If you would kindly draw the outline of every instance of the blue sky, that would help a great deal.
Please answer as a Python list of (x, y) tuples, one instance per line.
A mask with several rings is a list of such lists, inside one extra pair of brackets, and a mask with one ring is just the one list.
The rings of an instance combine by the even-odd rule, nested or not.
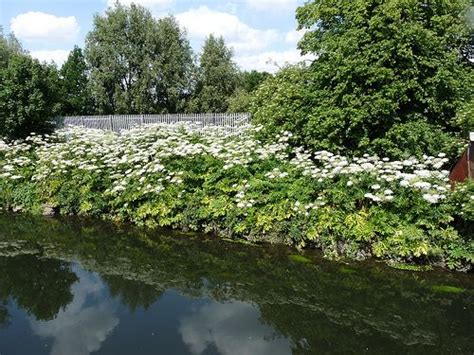
[[(206, 1), (192, 0), (120, 0), (125, 4), (132, 2), (139, 3), (150, 9), (157, 18), (171, 13), (177, 18), (181, 25), (187, 29), (189, 39), (194, 50), (198, 53), (206, 36), (210, 33), (224, 36), (226, 41), (234, 50), (234, 60), (243, 69), (252, 69), (274, 71), (280, 66), (301, 60), (296, 44), (301, 35), (296, 29), (295, 9), (304, 3), (304, 0), (210, 0)], [(74, 45), (84, 46), (84, 38), (92, 26), (94, 14), (103, 14), (106, 9), (115, 0), (0, 0), (0, 23), (6, 33), (13, 31), (25, 47), (34, 57), (48, 62), (52, 60), (59, 64), (63, 62)]]

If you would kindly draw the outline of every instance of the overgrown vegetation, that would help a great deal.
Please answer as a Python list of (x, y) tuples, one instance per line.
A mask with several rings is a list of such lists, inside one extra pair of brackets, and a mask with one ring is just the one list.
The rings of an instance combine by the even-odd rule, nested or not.
[(255, 137), (260, 127), (230, 134), (219, 128), (207, 128), (203, 131), (191, 126), (158, 125), (134, 129), (121, 135), (77, 128), (63, 130), (50, 137), (32, 136), (26, 141), (0, 145), (0, 203), (4, 210), (19, 210), (41, 213), (46, 204), (60, 213), (94, 216), (154, 227), (163, 226), (216, 233), (223, 237), (288, 244), (300, 247), (319, 247), (328, 258), (347, 257), (361, 259), (372, 256), (388, 261), (442, 265), (446, 267), (467, 270), (471, 268), (474, 261), (474, 244), (471, 227), (474, 220), (474, 183), (465, 183), (452, 191), (447, 179), (447, 171), (441, 169), (448, 160), (442, 155), (396, 161), (367, 155), (351, 159), (325, 151), (311, 152), (288, 144), (291, 133), (280, 134), (273, 142), (262, 143)]
[[(24, 210), (39, 213), (48, 205), (61, 214), (91, 215), (150, 226), (164, 226), (214, 232), (223, 237), (283, 243), (304, 247), (320, 247), (328, 258), (376, 256), (398, 266), (404, 263), (435, 264), (466, 270), (472, 268), (474, 248), (472, 229), (474, 210), (473, 183), (458, 184), (454, 190), (448, 183), (446, 169), (465, 147), (465, 135), (473, 129), (474, 76), (472, 60), (473, 29), (467, 20), (467, 0), (352, 1), (314, 0), (297, 9), (299, 28), (307, 31), (299, 45), (303, 53), (313, 54), (316, 59), (308, 64), (285, 67), (274, 76), (256, 72), (240, 73), (223, 39), (208, 36), (199, 60), (195, 61), (185, 33), (172, 16), (156, 20), (149, 11), (139, 5), (124, 6), (117, 4), (96, 17), (83, 52), (76, 47), (60, 72), (53, 65), (42, 64), (27, 55), (13, 36), (0, 36), (0, 136), (6, 137), (0, 148), (0, 204), (6, 210)], [(49, 136), (51, 118), (58, 114), (99, 113), (215, 112), (226, 110), (233, 112), (251, 110), (256, 126), (232, 135), (215, 127), (201, 132), (192, 127), (159, 126), (136, 129), (121, 135), (77, 129), (63, 130)], [(30, 135), (25, 142), (12, 139), (28, 137), (30, 131), (45, 135)]]
[(50, 132), (54, 127), (51, 119), (60, 112), (60, 103), (59, 76), (57, 70), (53, 65), (41, 64), (36, 60), (25, 54), (15, 36), (4, 37), (0, 27), (0, 137), (9, 137), (24, 138), (31, 132), (43, 133)]
[(448, 1), (444, 0), (424, 1), (420, 0), (400, 1), (363, 0), (347, 1), (318, 0), (309, 2), (296, 10), (299, 28), (307, 31), (298, 45), (302, 52), (315, 55), (317, 59), (307, 66), (282, 70), (275, 79), (267, 81), (257, 92), (253, 108), (255, 120), (265, 125), (271, 138), (275, 129), (283, 128), (293, 132), (296, 143), (315, 149), (325, 149), (345, 154), (382, 154), (397, 158), (406, 158), (412, 155), (434, 154), (442, 149), (452, 158), (458, 155), (460, 133), (474, 127), (465, 114), (457, 115), (465, 109), (472, 113), (472, 103), (474, 99), (474, 74), (471, 53), (473, 27), (468, 21), (469, 2), (465, 0)]
[(271, 74), (252, 71), (248, 72), (240, 70), (234, 62), (232, 49), (228, 48), (223, 38), (211, 35), (207, 38), (199, 55), (193, 53), (186, 33), (173, 16), (157, 19), (143, 6), (133, 4), (126, 6), (117, 3), (102, 14), (95, 15), (92, 28), (87, 36), (84, 50), (75, 46), (61, 68), (33, 59), (12, 34), (4, 35), (0, 26), (0, 136), (10, 139), (25, 138), (30, 132), (43, 133), (51, 132), (55, 127), (51, 124), (59, 116), (105, 114), (129, 114), (203, 112), (223, 112), (247, 109), (253, 92), (261, 81)]

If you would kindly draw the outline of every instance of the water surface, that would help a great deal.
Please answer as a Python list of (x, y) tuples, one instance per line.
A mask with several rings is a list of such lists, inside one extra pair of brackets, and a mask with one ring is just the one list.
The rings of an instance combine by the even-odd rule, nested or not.
[(449, 353), (472, 354), (474, 350), (473, 325), (474, 278), (472, 274), (453, 273), (439, 270), (422, 273), (394, 270), (378, 262), (351, 263), (322, 261), (317, 252), (305, 252), (304, 258), (294, 257), (295, 251), (281, 246), (250, 246), (216, 240), (212, 237), (165, 231), (151, 231), (75, 219), (51, 219), (22, 216), (0, 215), (0, 354), (226, 354), (375, 353), (393, 354), (408, 353)]

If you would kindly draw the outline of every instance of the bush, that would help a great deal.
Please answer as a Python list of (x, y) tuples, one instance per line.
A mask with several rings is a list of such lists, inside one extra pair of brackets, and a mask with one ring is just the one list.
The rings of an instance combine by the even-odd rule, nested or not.
[(0, 144), (0, 205), (5, 209), (19, 209), (38, 213), (46, 203), (62, 213), (95, 216), (152, 227), (163, 226), (215, 233), (221, 236), (294, 245), (300, 247), (320, 247), (327, 257), (365, 258), (372, 255), (387, 261), (440, 264), (451, 268), (470, 269), (474, 260), (474, 244), (469, 226), (474, 222), (474, 184), (467, 183), (452, 190), (447, 180), (448, 172), (441, 169), (448, 160), (442, 155), (396, 161), (367, 156), (351, 159), (325, 151), (313, 152), (289, 146), (290, 132), (276, 136), (273, 142), (263, 143), (256, 138), (260, 127), (230, 134), (218, 128), (205, 128), (203, 132), (189, 126), (158, 125), (131, 130), (120, 135), (81, 128), (67, 128), (50, 137), (32, 136), (22, 143)]
[(20, 54), (14, 54), (9, 57), (8, 65), (0, 70), (0, 137), (6, 137), (10, 139), (24, 138), (32, 132), (41, 133), (47, 133), (53, 130), (53, 120), (60, 110), (60, 95), (59, 76), (55, 67), (51, 65), (41, 64), (36, 60), (26, 55)]

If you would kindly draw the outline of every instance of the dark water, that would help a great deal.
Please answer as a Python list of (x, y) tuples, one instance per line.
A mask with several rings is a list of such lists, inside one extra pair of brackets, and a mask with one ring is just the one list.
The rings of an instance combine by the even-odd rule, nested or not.
[(315, 253), (306, 252), (305, 259), (294, 258), (295, 250), (273, 246), (252, 247), (193, 235), (165, 232), (146, 233), (142, 230), (76, 220), (62, 220), (0, 215), (0, 355), (27, 354), (223, 354), (359, 353), (396, 354), (413, 353), (472, 354), (474, 350), (474, 275), (436, 271), (421, 273), (393, 270), (380, 263), (345, 263), (324, 261)]

